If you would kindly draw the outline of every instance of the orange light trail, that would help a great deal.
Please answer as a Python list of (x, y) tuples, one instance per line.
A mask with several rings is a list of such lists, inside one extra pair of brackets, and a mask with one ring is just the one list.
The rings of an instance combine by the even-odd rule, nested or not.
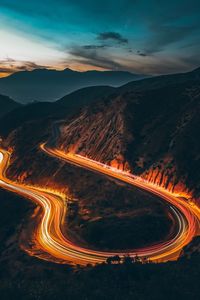
[[(67, 204), (66, 206), (67, 197), (61, 194), (51, 190), (20, 184), (7, 179), (5, 173), (9, 165), (10, 154), (4, 150), (0, 150), (0, 185), (4, 188), (29, 198), (42, 207), (42, 216), (34, 231), (34, 241), (39, 249), (49, 254), (48, 260), (60, 263), (80, 264), (85, 265), (89, 263), (94, 264), (103, 262), (110, 256), (118, 255), (121, 257), (127, 254), (127, 252), (115, 251), (110, 252), (104, 251), (98, 251), (82, 247), (72, 242), (66, 234), (63, 234), (63, 228), (64, 222), (67, 212)], [(140, 257), (147, 257), (152, 261), (161, 262), (176, 259), (179, 255), (181, 249), (191, 241), (193, 237), (199, 233), (199, 229), (200, 211), (198, 207), (176, 197), (172, 194), (165, 190), (146, 182), (140, 178), (125, 172), (113, 168), (83, 157), (78, 155), (64, 153), (56, 149), (50, 149), (43, 144), (40, 148), (51, 156), (64, 160), (68, 162), (113, 178), (147, 191), (164, 199), (169, 205), (178, 226), (178, 230), (167, 240), (154, 245), (130, 251), (128, 253), (131, 257), (135, 257), (136, 253)], [(32, 256), (35, 253), (28, 251)]]

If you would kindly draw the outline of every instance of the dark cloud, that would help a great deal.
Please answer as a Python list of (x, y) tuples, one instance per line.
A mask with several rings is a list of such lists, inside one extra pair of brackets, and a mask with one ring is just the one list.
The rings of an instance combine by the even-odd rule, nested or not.
[(142, 52), (139, 50), (138, 49), (137, 53), (139, 56), (146, 57), (148, 55), (146, 53)]
[(110, 56), (106, 56), (107, 52), (103, 53), (97, 49), (89, 50), (82, 47), (76, 47), (71, 50), (72, 59), (71, 61), (85, 65), (90, 65), (95, 67), (99, 67), (110, 70), (126, 70), (134, 73), (149, 74), (155, 75), (182, 72), (196, 68), (200, 63), (200, 59), (196, 56), (187, 55), (185, 56), (175, 58), (173, 57), (163, 58), (165, 57), (159, 58), (153, 55), (149, 56), (139, 50), (135, 53), (142, 57), (140, 58), (147, 56), (147, 58), (139, 61), (134, 57), (128, 57), (122, 60), (115, 60)]
[(40, 65), (34, 62), (28, 61), (24, 61), (26, 62), (22, 62), (22, 64), (19, 68), (22, 70), (28, 70), (41, 69), (48, 68), (43, 65)]
[(5, 74), (10, 74), (21, 71), (30, 71), (36, 69), (40, 69), (49, 68), (46, 66), (44, 66), (31, 61), (18, 61), (11, 58), (5, 58), (7, 59), (0, 60), (0, 73)]
[(70, 53), (73, 57), (73, 60), (80, 63), (91, 65), (95, 67), (99, 67), (107, 69), (114, 70), (122, 69), (122, 65), (107, 57), (106, 57), (98, 52), (96, 49), (89, 50), (82, 47), (74, 47), (70, 52)]
[(128, 39), (124, 37), (120, 34), (116, 32), (103, 32), (99, 34), (98, 33), (97, 39), (100, 40), (104, 41), (107, 40), (111, 40), (120, 44), (128, 44)]
[(81, 47), (84, 49), (90, 50), (103, 49), (108, 47), (108, 46), (104, 44), (103, 45), (99, 45), (91, 44), (89, 45), (85, 45)]

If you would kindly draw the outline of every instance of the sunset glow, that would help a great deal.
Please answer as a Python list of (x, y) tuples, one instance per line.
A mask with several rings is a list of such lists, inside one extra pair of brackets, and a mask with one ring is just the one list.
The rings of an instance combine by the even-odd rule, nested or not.
[[(78, 71), (93, 70), (127, 70), (136, 73), (156, 74), (190, 70), (199, 64), (197, 56), (195, 62), (193, 58), (197, 52), (199, 45), (193, 45), (199, 34), (199, 11), (195, 5), (190, 5), (189, 1), (181, 1), (182, 18), (176, 21), (176, 13), (180, 10), (172, 4), (163, 1), (162, 5), (151, 5), (150, 1), (147, 5), (146, 1), (133, 2), (129, 1), (110, 1), (109, 6), (105, 9), (107, 2), (78, 1), (74, 4), (70, 1), (51, 1), (51, 5), (46, 1), (28, 1), (20, 0), (15, 3), (5, 0), (0, 3), (1, 28), (0, 33), (0, 76), (5, 76), (21, 70), (29, 70), (41, 67), (59, 69), (71, 68)], [(160, 18), (163, 10), (166, 18)]]

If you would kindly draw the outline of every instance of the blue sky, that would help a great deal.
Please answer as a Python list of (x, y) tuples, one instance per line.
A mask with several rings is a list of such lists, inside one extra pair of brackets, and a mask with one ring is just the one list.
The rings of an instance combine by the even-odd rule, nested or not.
[(44, 67), (62, 69), (67, 67), (81, 71), (90, 69), (109, 70), (127, 70), (133, 72), (151, 74), (160, 74), (191, 70), (200, 65), (199, 51), (200, 47), (200, 2), (196, 0), (176, 0), (172, 1), (154, 0), (131, 0), (106, 1), (76, 0), (72, 1), (64, 0), (14, 0), (0, 0), (0, 75), (4, 76), (17, 71)]

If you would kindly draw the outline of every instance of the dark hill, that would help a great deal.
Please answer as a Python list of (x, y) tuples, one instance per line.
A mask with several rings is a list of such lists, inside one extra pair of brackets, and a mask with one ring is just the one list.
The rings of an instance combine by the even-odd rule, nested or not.
[(61, 71), (42, 69), (37, 69), (32, 71), (26, 71), (18, 72), (7, 77), (0, 79), (0, 93), (7, 95), (20, 102), (25, 103), (36, 101), (54, 101), (76, 90), (84, 87), (93, 86), (109, 85), (110, 86), (120, 86), (128, 82), (139, 79), (144, 78), (144, 75), (133, 74), (128, 72), (116, 71), (96, 71), (78, 72), (67, 69)]
[(200, 80), (200, 68), (198, 68), (190, 72), (183, 73), (173, 74), (158, 76), (150, 78), (143, 79), (135, 82), (130, 82), (124, 85), (119, 88), (121, 92), (132, 91), (142, 91), (151, 89), (155, 89), (164, 87), (171, 84), (183, 84), (190, 81), (195, 80)]
[(94, 87), (89, 87), (83, 88), (71, 93), (71, 94), (65, 96), (56, 102), (68, 108), (72, 108), (77, 109), (75, 108), (80, 108), (93, 103), (104, 97), (106, 97), (114, 93), (116, 89), (114, 87), (104, 86), (92, 86)]
[(2, 95), (0, 95), (0, 117), (1, 117), (8, 113), (14, 109), (21, 106), (21, 105), (10, 98), (6, 96)]

